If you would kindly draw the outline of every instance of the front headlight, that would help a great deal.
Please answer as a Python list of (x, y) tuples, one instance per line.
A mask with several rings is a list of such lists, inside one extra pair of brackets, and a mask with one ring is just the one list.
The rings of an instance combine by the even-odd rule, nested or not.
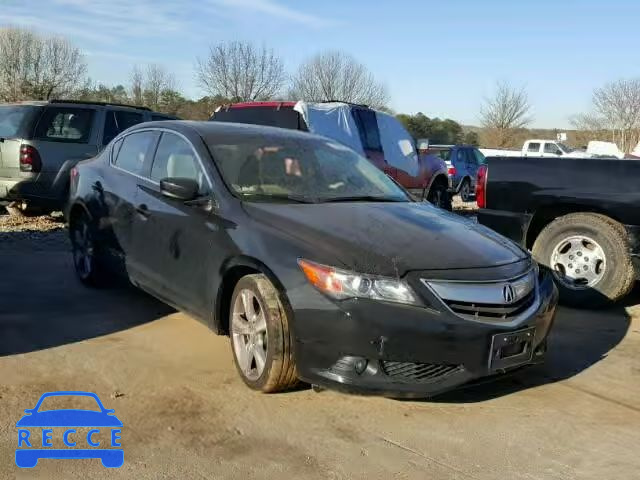
[(336, 299), (363, 298), (415, 305), (420, 304), (414, 292), (406, 282), (400, 279), (362, 274), (323, 265), (299, 258), (298, 264), (311, 284), (324, 293)]

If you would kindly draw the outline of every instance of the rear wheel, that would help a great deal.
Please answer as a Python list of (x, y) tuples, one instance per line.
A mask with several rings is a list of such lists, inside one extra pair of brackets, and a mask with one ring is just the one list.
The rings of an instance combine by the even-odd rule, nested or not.
[(452, 206), (451, 195), (449, 191), (446, 182), (436, 181), (431, 187), (429, 191), (427, 196), (427, 200), (434, 205), (443, 209), (450, 211), (452, 210)]
[(49, 208), (35, 206), (25, 201), (17, 201), (11, 203), (5, 207), (7, 211), (10, 215), (21, 217), (34, 217), (39, 216), (46, 215), (50, 214), (53, 210)]
[(85, 213), (79, 213), (74, 216), (71, 221), (69, 227), (70, 236), (74, 266), (77, 277), (85, 284), (91, 286), (99, 286), (104, 284), (108, 276), (101, 267), (97, 254), (97, 246), (94, 231), (88, 217)]
[(464, 202), (468, 202), (472, 200), (471, 184), (468, 178), (465, 178), (462, 183), (459, 191), (461, 199)]
[(235, 366), (242, 379), (250, 388), (267, 393), (282, 391), (294, 387), (298, 382), (297, 374), (293, 352), (293, 337), (288, 316), (280, 300), (277, 290), (264, 274), (255, 274), (243, 277), (235, 287), (231, 302), (230, 319), (230, 338)]
[(628, 238), (622, 225), (603, 215), (592, 213), (576, 213), (559, 217), (544, 228), (536, 240), (532, 250), (534, 256), (538, 262), (549, 267), (560, 290), (560, 301), (566, 304), (585, 307), (596, 307), (621, 299), (632, 289), (635, 279), (635, 273), (629, 252)]

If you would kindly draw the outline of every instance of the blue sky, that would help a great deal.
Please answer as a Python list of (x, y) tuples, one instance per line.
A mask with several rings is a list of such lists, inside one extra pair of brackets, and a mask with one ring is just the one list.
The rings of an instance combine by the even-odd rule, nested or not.
[(210, 44), (226, 40), (248, 40), (274, 48), (291, 72), (307, 57), (323, 49), (340, 49), (352, 54), (389, 87), (392, 108), (398, 112), (414, 113), (420, 111), (429, 116), (449, 117), (466, 124), (477, 124), (480, 104), (499, 79), (527, 89), (535, 118), (534, 127), (568, 127), (568, 116), (588, 109), (593, 88), (619, 78), (640, 76), (640, 0), (453, 0), (427, 1), (321, 0), (316, 2), (283, 0), (0, 0), (0, 22), (67, 36), (86, 53), (91, 78), (108, 84), (125, 83), (134, 64), (161, 63), (175, 74), (181, 89), (193, 98), (203, 94), (193, 79), (194, 58), (205, 55)]

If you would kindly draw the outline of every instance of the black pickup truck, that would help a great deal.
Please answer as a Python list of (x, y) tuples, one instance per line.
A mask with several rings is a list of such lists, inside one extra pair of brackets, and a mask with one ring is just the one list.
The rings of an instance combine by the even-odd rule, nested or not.
[(478, 221), (531, 250), (538, 263), (551, 269), (561, 293), (560, 302), (581, 307), (595, 307), (618, 300), (631, 290), (640, 272), (640, 160), (622, 160), (606, 159), (489, 157), (487, 164), (478, 173), (476, 196), (479, 208)]

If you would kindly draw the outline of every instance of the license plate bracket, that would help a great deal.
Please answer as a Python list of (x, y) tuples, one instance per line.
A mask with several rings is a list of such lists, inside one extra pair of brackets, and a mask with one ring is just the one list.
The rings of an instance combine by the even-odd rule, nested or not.
[(491, 345), (489, 360), (489, 366), (492, 371), (501, 370), (527, 363), (531, 361), (533, 354), (533, 343), (535, 336), (535, 328), (534, 327), (512, 332), (504, 333), (493, 335)]

